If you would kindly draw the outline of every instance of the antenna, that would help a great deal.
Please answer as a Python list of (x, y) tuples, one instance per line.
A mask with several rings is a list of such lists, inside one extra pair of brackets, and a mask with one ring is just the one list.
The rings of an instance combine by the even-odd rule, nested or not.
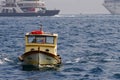
[(40, 25), (40, 31), (42, 31), (42, 27), (43, 27), (41, 23)]

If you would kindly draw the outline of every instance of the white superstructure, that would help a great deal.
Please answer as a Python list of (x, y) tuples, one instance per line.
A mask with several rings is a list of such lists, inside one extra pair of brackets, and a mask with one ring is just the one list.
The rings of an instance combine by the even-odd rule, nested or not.
[(55, 9), (51, 10), (47, 9), (45, 5), (44, 1), (40, 0), (5, 0), (1, 2), (0, 0), (1, 3), (0, 6), (0, 16), (53, 16), (59, 14), (60, 10)]
[(120, 0), (104, 0), (104, 3), (103, 4), (106, 9), (109, 10), (110, 13), (113, 14), (120, 14)]
[(2, 2), (1, 6), (0, 13), (14, 13), (12, 12), (19, 13), (29, 13), (33, 12), (33, 13), (46, 10), (46, 7), (44, 2), (40, 0), (6, 0)]
[(37, 12), (41, 10), (45, 10), (46, 8), (45, 3), (40, 0), (18, 0), (17, 3), (20, 8), (25, 12)]

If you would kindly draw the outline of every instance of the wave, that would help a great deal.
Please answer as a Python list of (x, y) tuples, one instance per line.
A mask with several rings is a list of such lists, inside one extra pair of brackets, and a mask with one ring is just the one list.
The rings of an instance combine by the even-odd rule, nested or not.
[(77, 17), (81, 15), (71, 14), (58, 14), (60, 15), (51, 16), (54, 17)]
[(120, 73), (117, 73), (113, 75), (113, 78), (120, 79)]
[(17, 57), (5, 54), (1, 54), (0, 57), (0, 65), (9, 64), (17, 64), (18, 62)]
[(81, 59), (82, 58), (76, 58), (72, 60), (69, 60), (65, 61), (65, 64), (69, 64), (72, 63), (70, 64), (75, 63), (79, 63)]
[(7, 58), (4, 58), (0, 59), (0, 64), (5, 64), (6, 63), (13, 62), (13, 61)]

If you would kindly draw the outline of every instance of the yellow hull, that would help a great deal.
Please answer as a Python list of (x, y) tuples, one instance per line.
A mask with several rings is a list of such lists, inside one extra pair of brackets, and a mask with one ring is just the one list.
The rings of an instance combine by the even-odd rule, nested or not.
[(23, 55), (18, 58), (22, 61), (23, 61), (23, 65), (31, 65), (37, 68), (48, 67), (54, 67), (59, 64), (61, 64), (61, 60), (60, 56), (53, 55), (53, 54), (41, 51), (29, 51), (31, 52), (27, 52), (23, 54)]

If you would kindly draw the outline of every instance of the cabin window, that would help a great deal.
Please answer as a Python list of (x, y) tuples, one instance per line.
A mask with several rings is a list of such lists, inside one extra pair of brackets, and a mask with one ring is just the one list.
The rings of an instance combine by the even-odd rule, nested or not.
[(46, 43), (53, 44), (54, 42), (54, 37), (46, 37)]
[(33, 36), (29, 36), (28, 39), (28, 43), (32, 43), (35, 42), (35, 37)]
[(54, 44), (54, 37), (49, 36), (45, 37), (47, 36), (28, 36), (28, 43), (40, 43), (44, 44), (45, 43), (50, 44)]
[(36, 43), (47, 43), (45, 41), (45, 37), (35, 37), (36, 41)]

